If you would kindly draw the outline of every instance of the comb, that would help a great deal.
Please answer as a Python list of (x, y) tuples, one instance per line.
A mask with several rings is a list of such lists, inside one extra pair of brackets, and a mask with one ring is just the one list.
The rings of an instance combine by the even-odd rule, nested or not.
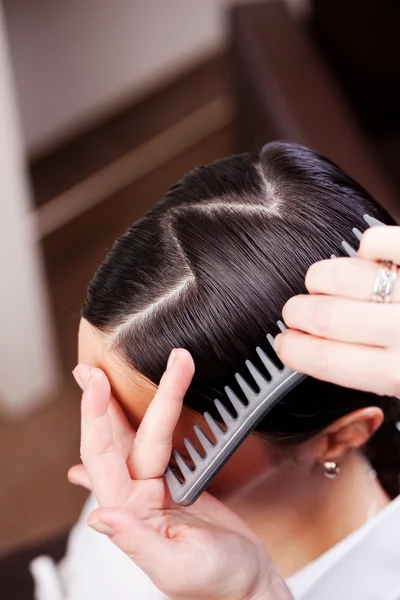
[[(191, 505), (207, 487), (227, 461), (256, 426), (278, 402), (303, 380), (307, 377), (285, 366), (279, 367), (280, 361), (273, 361), (262, 348), (257, 347), (256, 351), (270, 378), (266, 378), (249, 360), (245, 361), (248, 380), (238, 373), (234, 376), (247, 401), (246, 405), (228, 385), (224, 389), (228, 402), (223, 403), (217, 399), (214, 404), (223, 425), (223, 429), (208, 411), (203, 415), (215, 441), (212, 442), (206, 432), (196, 424), (193, 429), (198, 441), (204, 452), (204, 458), (188, 438), (184, 438), (184, 444), (193, 465), (188, 464), (181, 454), (175, 450), (172, 455), (179, 472), (170, 465), (165, 472), (165, 478), (172, 498), (176, 504), (183, 506)], [(349, 242), (343, 240), (342, 248), (349, 257), (355, 256), (357, 251)], [(363, 215), (368, 227), (385, 225), (385, 224), (368, 215)], [(363, 233), (354, 227), (352, 233), (359, 242)], [(267, 333), (266, 338), (273, 351), (274, 337)], [(286, 327), (282, 321), (277, 322), (280, 331), (284, 331)], [(235, 418), (225, 405), (232, 406), (232, 413), (237, 413)], [(333, 253), (330, 258), (338, 258)]]

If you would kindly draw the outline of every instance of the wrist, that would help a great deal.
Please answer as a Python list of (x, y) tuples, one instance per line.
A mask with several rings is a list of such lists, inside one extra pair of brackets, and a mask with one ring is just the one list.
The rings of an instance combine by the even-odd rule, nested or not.
[(285, 582), (273, 566), (271, 564), (268, 573), (258, 587), (253, 595), (247, 600), (294, 600), (290, 591)]

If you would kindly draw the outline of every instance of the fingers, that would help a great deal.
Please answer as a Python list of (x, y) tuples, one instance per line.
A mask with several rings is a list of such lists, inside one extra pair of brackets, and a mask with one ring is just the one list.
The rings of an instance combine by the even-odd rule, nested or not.
[(81, 413), (82, 417), (81, 424), (81, 457), (86, 469), (90, 484), (100, 505), (115, 506), (122, 506), (129, 496), (131, 481), (126, 463), (126, 458), (121, 450), (114, 441), (111, 420), (109, 412), (110, 398), (110, 385), (106, 376), (100, 369), (92, 368), (82, 397)]
[(92, 491), (90, 481), (86, 469), (83, 464), (80, 464), (72, 466), (68, 471), (67, 477), (69, 482), (75, 485), (78, 485)]
[[(314, 264), (310, 267), (306, 276), (306, 286), (308, 291), (312, 294), (320, 294), (345, 297), (350, 298), (368, 301), (372, 299), (375, 280), (381, 267), (375, 262), (358, 258), (339, 258), (322, 261)], [(400, 275), (394, 285), (392, 296), (392, 302), (400, 302)]]
[[(121, 407), (111, 393), (109, 401), (109, 413), (112, 425), (113, 438), (116, 444), (123, 449), (125, 455), (127, 456), (131, 450), (135, 434), (135, 433), (132, 427), (129, 423)], [(91, 370), (91, 366), (82, 363), (77, 365), (73, 372), (73, 376), (82, 390), (84, 390), (88, 374)]]
[(128, 421), (121, 407), (115, 398), (111, 394), (108, 411), (111, 422), (112, 431), (114, 443), (119, 447), (126, 459), (132, 450), (135, 434), (134, 430)]
[(400, 322), (400, 276), (395, 282), (391, 295), (392, 302), (386, 305), (371, 302), (376, 278), (381, 268), (376, 261), (385, 260), (400, 265), (400, 227), (373, 227), (364, 233), (356, 258), (347, 258), (324, 261), (314, 264), (307, 273), (306, 286), (311, 295), (292, 298), (283, 308), (283, 317), (287, 325), (298, 331), (290, 330), (278, 336), (275, 341), (275, 348), (283, 363), (296, 370), (319, 379), (340, 385), (384, 395), (400, 396), (399, 340)]
[(400, 346), (399, 334), (400, 330), (400, 306), (395, 304), (381, 304), (351, 300), (344, 298), (328, 296), (303, 295), (291, 298), (285, 306), (282, 313), (285, 322), (288, 327), (324, 338), (345, 342), (383, 347), (391, 347)]
[(326, 340), (305, 334), (297, 331), (288, 330), (275, 338), (275, 349), (283, 363), (293, 369), (321, 380), (327, 381), (342, 386), (383, 395), (400, 396), (400, 380), (399, 357), (387, 350)]
[(390, 261), (400, 266), (400, 227), (395, 226), (373, 227), (365, 231), (362, 237), (358, 254), (359, 257), (373, 261), (380, 261), (378, 260)]
[[(91, 368), (82, 399), (82, 427), (81, 456), (86, 469), (86, 476), (80, 471), (72, 470), (71, 477), (77, 478), (77, 483), (93, 490), (101, 506), (122, 506), (128, 499), (132, 492), (132, 474), (135, 479), (148, 479), (162, 477), (170, 459), (172, 448), (172, 436), (180, 414), (184, 396), (191, 381), (194, 371), (193, 361), (187, 350), (179, 349), (174, 351), (174, 361), (169, 363), (169, 367), (162, 377), (158, 390), (145, 415), (132, 446), (133, 434), (120, 408), (111, 395), (110, 385), (106, 376), (101, 370)], [(128, 438), (127, 447), (121, 442), (121, 438)], [(128, 470), (127, 459), (129, 463), (130, 471)]]
[(136, 436), (133, 454), (130, 460), (130, 469), (136, 479), (146, 479), (162, 477), (170, 459), (172, 450), (172, 436), (181, 412), (184, 397), (194, 374), (194, 365), (193, 360), (189, 352), (183, 349), (175, 349), (171, 354), (173, 361), (169, 360), (169, 365), (162, 378), (156, 393), (141, 423)]

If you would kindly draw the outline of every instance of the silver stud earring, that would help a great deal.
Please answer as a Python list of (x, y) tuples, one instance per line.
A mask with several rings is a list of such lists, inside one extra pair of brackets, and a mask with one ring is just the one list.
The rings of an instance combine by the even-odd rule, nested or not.
[(327, 478), (331, 479), (335, 479), (340, 473), (340, 467), (336, 462), (332, 461), (325, 461), (323, 465), (324, 469), (324, 474)]

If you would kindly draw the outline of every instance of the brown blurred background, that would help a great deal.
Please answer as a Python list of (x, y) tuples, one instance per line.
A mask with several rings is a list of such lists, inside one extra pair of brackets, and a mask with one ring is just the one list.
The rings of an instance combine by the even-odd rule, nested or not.
[[(3, 252), (4, 275), (2, 279), (4, 314), (1, 324), (0, 425), (0, 581), (14, 586), (13, 598), (30, 598), (30, 579), (21, 575), (30, 557), (44, 550), (61, 557), (67, 531), (78, 517), (86, 493), (67, 484), (65, 471), (79, 459), (79, 391), (70, 374), (76, 362), (76, 340), (80, 309), (89, 280), (115, 238), (152, 206), (185, 171), (232, 153), (252, 149), (274, 139), (288, 139), (308, 145), (330, 157), (362, 183), (398, 219), (400, 215), (400, 57), (396, 35), (400, 24), (400, 5), (390, 0), (307, 0), (248, 2), (225, 0), (113, 0), (3, 0), (3, 36), (9, 53), (3, 65), (9, 76), (8, 89), (0, 89), (0, 110), (5, 103), (5, 126), (15, 119), (15, 127), (3, 131), (0, 170), (0, 232), (9, 232)], [(15, 204), (22, 193), (19, 219), (29, 218), (29, 235), (7, 208)], [(23, 289), (31, 255), (39, 281)], [(22, 235), (36, 238), (25, 249), (26, 263), (17, 261)], [(32, 308), (44, 317), (39, 328)], [(10, 108), (9, 97), (17, 104), (17, 115)], [(21, 314), (32, 320), (19, 324)], [(14, 592), (16, 577), (22, 591)]]

